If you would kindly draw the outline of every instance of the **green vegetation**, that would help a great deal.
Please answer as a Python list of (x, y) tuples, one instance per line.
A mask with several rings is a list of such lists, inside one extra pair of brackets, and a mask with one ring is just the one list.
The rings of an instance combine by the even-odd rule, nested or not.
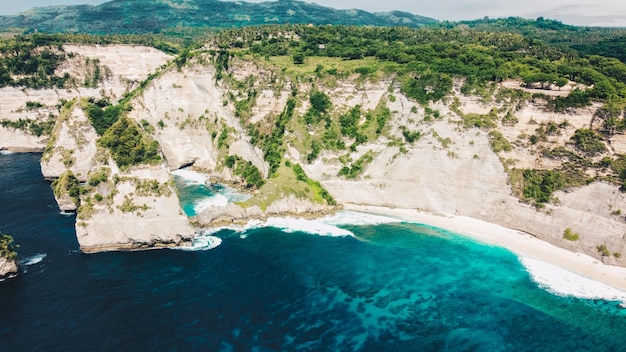
[[(320, 77), (341, 73), (346, 74), (354, 72), (367, 76), (378, 73), (395, 73), (403, 93), (423, 104), (442, 99), (451, 93), (453, 78), (462, 79), (461, 93), (466, 94), (476, 94), (488, 100), (495, 86), (491, 83), (509, 79), (516, 79), (533, 88), (560, 89), (571, 80), (593, 88), (572, 90), (567, 96), (534, 95), (536, 99), (544, 99), (551, 110), (560, 111), (586, 106), (595, 101), (609, 102), (626, 99), (626, 85), (624, 81), (626, 65), (618, 60), (592, 55), (583, 58), (570, 48), (549, 45), (538, 40), (530, 40), (517, 32), (513, 26), (502, 29), (478, 30), (423, 28), (419, 29), (374, 27), (312, 27), (300, 25), (276, 26), (226, 30), (215, 35), (217, 42), (246, 54), (261, 57), (281, 68), (288, 74), (299, 74), (310, 73)], [(509, 97), (498, 98), (511, 100), (514, 110), (518, 109), (530, 98), (528, 93), (509, 93)], [(294, 65), (292, 56), (295, 52), (307, 58), (302, 65)], [(333, 58), (343, 59), (347, 63), (339, 65)]]
[(550, 202), (554, 192), (569, 187), (575, 187), (587, 184), (590, 181), (583, 171), (570, 165), (566, 164), (561, 170), (543, 170), (525, 169), (522, 173), (522, 184), (523, 182), (522, 195), (526, 200), (533, 201), (536, 206), (540, 208), (544, 204)]
[(478, 128), (491, 129), (496, 127), (498, 119), (497, 110), (493, 109), (487, 114), (479, 114), (475, 113), (461, 114), (463, 124), (465, 128)]
[(24, 119), (20, 118), (20, 119), (14, 121), (6, 119), (0, 120), (0, 126), (7, 128), (10, 128), (23, 131), (29, 133), (38, 137), (42, 136), (46, 136), (50, 135), (55, 124), (55, 118), (51, 117), (43, 121)]
[(599, 253), (604, 257), (609, 257), (611, 254), (611, 252), (610, 252), (605, 244), (601, 244), (603, 245), (598, 245), (596, 248)]
[(314, 195), (314, 200), (319, 201), (320, 196), (328, 205), (335, 205), (337, 204), (333, 197), (323, 188), (319, 182), (309, 178), (299, 164), (293, 164), (292, 168), (297, 180), (304, 182), (311, 188)]
[(487, 18), (469, 21), (453, 22), (438, 22), (431, 27), (450, 29), (459, 26), (464, 26), (476, 31), (487, 32), (503, 32), (518, 33), (540, 46), (536, 51), (545, 51), (554, 46), (572, 52), (577, 51), (583, 56), (598, 55), (617, 58), (626, 63), (626, 32), (623, 28), (593, 27), (580, 27), (564, 24), (558, 21), (539, 17), (535, 19), (526, 19), (518, 17), (510, 17), (506, 18), (492, 19)]
[(228, 137), (228, 128), (225, 124), (224, 126), (223, 124), (221, 132), (219, 136), (217, 144), (218, 148), (228, 147), (227, 141)]
[(509, 151), (513, 150), (511, 145), (505, 137), (498, 131), (493, 130), (489, 134), (489, 138), (491, 149), (496, 153), (498, 153), (502, 151)]
[(39, 102), (27, 101), (25, 105), (27, 110), (35, 110), (40, 108), (44, 106), (43, 104)]
[(594, 131), (587, 129), (577, 129), (571, 139), (571, 141), (578, 150), (589, 156), (595, 156), (603, 153), (607, 151), (606, 145), (602, 142), (602, 137)]
[(93, 101), (93, 99), (83, 104), (83, 108), (90, 122), (100, 137), (122, 116), (126, 109), (121, 104), (115, 105), (111, 105), (108, 101), (104, 100)]
[(321, 204), (336, 205), (335, 201), (319, 182), (311, 179), (306, 175), (301, 166), (288, 161), (280, 163), (273, 177), (269, 178), (264, 186), (258, 190), (252, 198), (242, 204), (244, 206), (251, 206), (255, 205), (264, 210), (270, 205), (276, 201), (292, 195), (297, 198), (309, 200), (314, 203)]
[[(273, 176), (280, 165), (284, 152), (284, 143), (283, 139), (286, 125), (293, 117), (296, 101), (293, 97), (290, 97), (283, 112), (278, 116), (275, 122), (275, 126), (268, 135), (260, 135), (256, 133), (257, 138), (261, 140), (264, 154), (264, 159), (268, 162), (270, 167), (269, 172), (269, 176)], [(253, 132), (253, 138), (255, 135)]]
[(159, 143), (142, 134), (142, 132), (138, 125), (126, 117), (122, 117), (109, 128), (98, 141), (98, 145), (108, 148), (111, 152), (113, 158), (120, 168), (146, 163), (151, 164), (158, 163), (162, 161), (159, 151)]
[(258, 189), (266, 183), (257, 167), (253, 165), (250, 161), (247, 161), (240, 157), (235, 155), (229, 155), (225, 161), (225, 165), (233, 171), (237, 175), (241, 176), (245, 181), (248, 187), (254, 187)]
[(368, 164), (372, 162), (374, 158), (374, 153), (371, 151), (369, 151), (363, 155), (349, 166), (345, 166), (341, 168), (338, 175), (340, 176), (344, 176), (348, 179), (355, 179), (364, 172)]
[(405, 139), (407, 143), (412, 144), (416, 141), (420, 139), (422, 135), (421, 131), (418, 131), (412, 132), (405, 126), (400, 126), (400, 128)]
[(61, 42), (49, 36), (36, 34), (34, 35), (21, 35), (10, 37), (4, 37), (0, 38), (0, 87), (9, 86), (31, 88), (63, 88), (71, 77), (67, 73), (62, 76), (54, 75), (57, 68), (66, 58), (66, 54), (62, 51)]
[(127, 212), (134, 212), (139, 210), (143, 210), (144, 211), (148, 209), (148, 206), (146, 205), (139, 206), (135, 204), (133, 199), (131, 196), (125, 195), (124, 201), (122, 205), (117, 208), (123, 212), (129, 213)]
[(161, 184), (158, 180), (147, 180), (135, 179), (134, 182), (136, 193), (139, 196), (152, 196), (159, 197), (163, 195), (168, 196), (172, 195), (172, 191), (168, 183)]
[(14, 240), (12, 236), (5, 234), (0, 234), (0, 257), (10, 261), (14, 261), (17, 260), (17, 254), (16, 250), (18, 246), (14, 244)]
[(307, 124), (315, 124), (319, 122), (328, 112), (328, 111), (332, 106), (330, 99), (324, 92), (318, 91), (314, 91), (310, 93), (309, 99), (311, 106), (304, 115), (304, 119)]
[(80, 207), (80, 196), (84, 191), (83, 187), (81, 187), (79, 181), (71, 171), (67, 170), (58, 178), (52, 182), (52, 187), (53, 191), (57, 198), (61, 198), (62, 196), (67, 194), (71, 199), (76, 206), (76, 207)]
[(153, 34), (154, 40), (162, 40), (174, 35), (187, 39), (207, 34), (207, 26), (218, 28), (227, 28), (280, 23), (329, 24), (383, 26), (402, 24), (408, 26), (417, 27), (434, 22), (434, 19), (403, 12), (370, 13), (364, 11), (338, 10), (305, 2), (265, 2), (261, 4), (245, 2), (242, 3), (192, 0), (169, 3), (156, 0), (142, 0), (141, 2), (131, 1), (115, 1), (107, 2), (95, 7), (68, 6), (56, 11), (45, 8), (36, 8), (25, 14), (2, 17), (2, 28), (20, 28), (48, 32), (109, 33), (161, 33), (167, 36)]
[(578, 241), (579, 239), (579, 235), (571, 230), (571, 228), (568, 228), (564, 231), (563, 238), (569, 241)]
[(355, 143), (359, 144), (368, 139), (359, 128), (359, 122), (361, 118), (361, 105), (356, 105), (351, 109), (347, 112), (343, 114), (339, 117), (340, 127), (341, 125), (340, 131), (342, 135), (350, 138), (354, 138), (356, 142)]
[(102, 182), (106, 182), (108, 178), (110, 173), (110, 169), (108, 168), (102, 168), (97, 171), (90, 173), (88, 177), (88, 181), (87, 182), (89, 186), (96, 187)]

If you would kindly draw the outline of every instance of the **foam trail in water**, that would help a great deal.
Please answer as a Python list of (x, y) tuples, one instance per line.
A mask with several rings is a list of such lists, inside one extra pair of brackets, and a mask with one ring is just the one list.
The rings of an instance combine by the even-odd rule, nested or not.
[(44, 254), (37, 254), (33, 256), (27, 258), (21, 263), (25, 266), (29, 266), (37, 264), (41, 262), (46, 256), (47, 258), (47, 254), (43, 253)]
[(612, 301), (619, 301), (626, 302), (626, 293), (604, 284), (578, 275), (550, 264), (531, 258), (520, 258), (521, 262), (530, 274), (533, 280), (542, 288), (554, 294), (561, 296), (572, 296), (587, 299), (600, 299)]
[(347, 211), (343, 210), (329, 216), (324, 217), (319, 220), (326, 224), (338, 226), (345, 225), (377, 225), (389, 223), (395, 223), (402, 222), (402, 220), (385, 216), (377, 215), (354, 211)]
[(354, 234), (348, 230), (342, 229), (333, 225), (327, 224), (320, 220), (297, 219), (293, 218), (272, 218), (268, 218), (262, 225), (265, 227), (272, 227), (280, 229), (287, 233), (302, 232), (323, 236), (341, 237), (350, 236), (354, 236)]
[(14, 154), (14, 153), (8, 150), (0, 150), (0, 155), (9, 155)]
[(197, 183), (204, 184), (206, 180), (208, 177), (208, 175), (189, 170), (190, 169), (180, 169), (173, 171), (172, 174), (180, 177), (190, 183)]

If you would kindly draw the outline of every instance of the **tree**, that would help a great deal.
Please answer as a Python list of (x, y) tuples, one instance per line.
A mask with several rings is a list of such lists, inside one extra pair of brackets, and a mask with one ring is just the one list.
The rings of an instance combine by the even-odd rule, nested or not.
[(304, 63), (305, 57), (303, 53), (301, 52), (295, 52), (293, 55), (293, 63), (297, 65), (305, 64)]
[(4, 258), (7, 260), (13, 261), (17, 259), (17, 252), (14, 250), (18, 247), (14, 244), (14, 240), (12, 236), (4, 234), (0, 234), (0, 258)]
[(563, 86), (567, 85), (568, 81), (566, 78), (560, 77), (555, 80), (555, 84), (559, 87), (559, 91)]

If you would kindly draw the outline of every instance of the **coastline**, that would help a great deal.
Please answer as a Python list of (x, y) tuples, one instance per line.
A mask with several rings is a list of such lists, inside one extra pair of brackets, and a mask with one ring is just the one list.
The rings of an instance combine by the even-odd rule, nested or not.
[(485, 244), (506, 248), (521, 258), (531, 258), (552, 265), (564, 270), (581, 276), (588, 279), (602, 283), (624, 292), (626, 297), (626, 268), (606, 265), (596, 259), (584, 254), (572, 252), (561, 248), (539, 239), (532, 235), (484, 221), (468, 217), (443, 214), (435, 214), (413, 209), (393, 208), (349, 203), (344, 205), (344, 209), (354, 211), (386, 216), (437, 227), (463, 235)]

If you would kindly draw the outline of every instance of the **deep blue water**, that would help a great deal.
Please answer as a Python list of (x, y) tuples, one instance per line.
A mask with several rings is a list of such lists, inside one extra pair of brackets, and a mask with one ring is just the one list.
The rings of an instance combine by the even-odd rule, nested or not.
[(503, 249), (485, 246), (435, 228), (401, 223), (372, 226), (347, 226), (357, 237), (323, 237), (300, 233), (285, 233), (275, 229), (255, 229), (245, 235), (226, 230), (217, 234), (224, 242), (213, 250), (193, 252), (166, 250), (126, 253), (81, 254), (74, 235), (73, 218), (60, 216), (48, 184), (40, 175), (37, 154), (0, 155), (0, 230), (12, 234), (21, 246), (19, 253), (23, 261), (45, 253), (42, 262), (26, 266), (22, 277), (0, 283), (0, 351), (112, 351), (174, 350), (183, 351), (489, 351), (622, 351), (626, 349), (626, 316), (610, 302), (558, 297), (536, 287), (515, 256)]

